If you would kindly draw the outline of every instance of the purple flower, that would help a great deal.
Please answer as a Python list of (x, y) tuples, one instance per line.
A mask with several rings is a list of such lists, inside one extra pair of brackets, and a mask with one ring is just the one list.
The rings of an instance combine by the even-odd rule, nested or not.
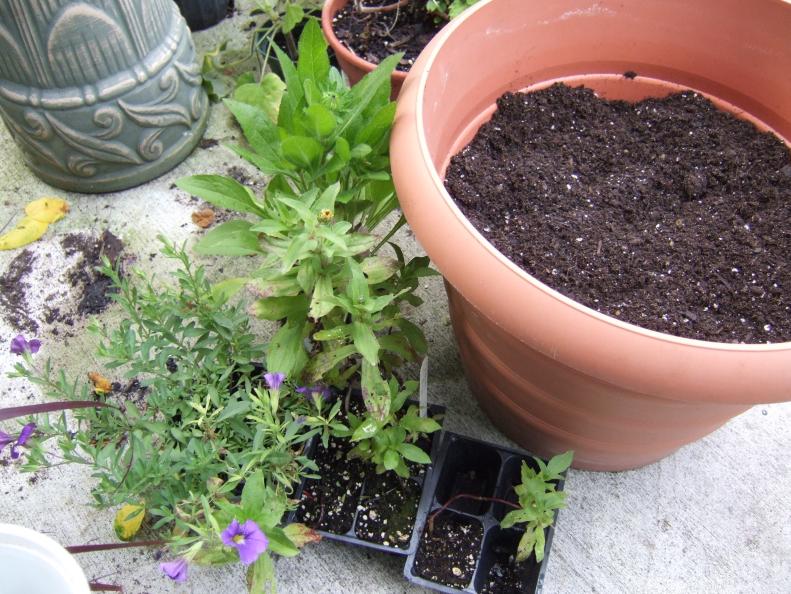
[(273, 390), (278, 390), (281, 386), (285, 378), (285, 374), (280, 372), (273, 372), (271, 373), (266, 373), (264, 376), (266, 382), (269, 388)]
[(237, 549), (239, 553), (240, 559), (245, 565), (249, 565), (255, 562), (260, 555), (268, 549), (268, 540), (266, 536), (254, 521), (248, 519), (244, 524), (240, 525), (235, 518), (221, 534), (221, 539), (226, 546), (233, 547)]
[(37, 339), (33, 339), (28, 342), (21, 333), (11, 340), (10, 348), (11, 354), (21, 355), (27, 352), (34, 354), (38, 352), (41, 346), (41, 341)]
[(319, 399), (328, 399), (331, 394), (330, 389), (324, 386), (318, 385), (313, 386), (303, 386), (296, 388), (296, 392), (307, 395), (309, 395), (316, 401)]
[(12, 459), (19, 459), (20, 454), (17, 448), (26, 444), (36, 429), (36, 423), (27, 423), (22, 429), (19, 435), (15, 438), (0, 430), (0, 453), (6, 445), (11, 444), (10, 455)]
[(15, 442), (15, 438), (4, 432), (0, 430), (0, 454), (2, 451), (8, 444)]
[(173, 561), (160, 564), (160, 568), (166, 576), (175, 581), (181, 583), (187, 581), (188, 563), (184, 558), (180, 558)]

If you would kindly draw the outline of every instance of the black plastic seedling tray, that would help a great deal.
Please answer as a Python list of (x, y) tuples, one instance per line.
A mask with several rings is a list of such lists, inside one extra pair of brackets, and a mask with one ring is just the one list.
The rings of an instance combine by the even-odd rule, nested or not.
[[(428, 477), (416, 520), (416, 526), (404, 572), (408, 580), (423, 587), (451, 594), (462, 592), (479, 594), (488, 579), (489, 571), (499, 558), (504, 560), (514, 552), (522, 531), (516, 528), (503, 529), (498, 525), (510, 508), (501, 503), (466, 499), (459, 499), (453, 503), (435, 519), (435, 528), (440, 520), (461, 526), (465, 531), (482, 534), (477, 549), (477, 557), (468, 580), (466, 570), (462, 571), (466, 559), (458, 559), (460, 586), (451, 587), (420, 576), (416, 571), (416, 561), (420, 556), (419, 545), (430, 515), (438, 510), (456, 494), (464, 493), (513, 501), (518, 501), (512, 487), (520, 482), (520, 471), (522, 460), (536, 468), (535, 462), (529, 453), (499, 446), (446, 431), (432, 475)], [(545, 557), (539, 565), (532, 556), (519, 565), (523, 580), (529, 588), (523, 592), (541, 592), (558, 514), (556, 510), (554, 524), (545, 531)], [(560, 480), (557, 485), (557, 491), (563, 490), (565, 480)]]
[[(316, 530), (323, 538), (372, 549), (387, 553), (405, 556), (413, 553), (418, 544), (419, 534), (415, 527), (426, 496), (426, 485), (430, 483), (433, 475), (433, 464), (423, 467), (425, 471), (420, 475), (413, 476), (408, 479), (416, 484), (421, 493), (417, 510), (416, 522), (412, 528), (407, 547), (400, 547), (390, 544), (386, 545), (361, 538), (358, 533), (358, 529), (362, 520), (363, 513), (360, 508), (360, 502), (370, 495), (371, 484), (375, 482), (377, 475), (369, 474), (363, 481), (362, 489), (355, 507), (351, 530), (341, 534), (319, 529)], [(434, 462), (439, 454), (441, 431), (437, 431), (431, 435), (430, 457)], [(444, 415), (446, 409), (442, 406), (429, 404), (428, 409), (429, 416), (435, 417)], [(301, 500), (306, 487), (312, 479), (303, 479), (295, 493), (295, 499)], [(306, 456), (311, 458), (319, 445), (319, 440), (314, 438), (306, 449)], [(287, 518), (287, 523), (300, 522), (298, 511), (292, 511)], [(409, 401), (406, 406), (418, 404), (414, 401)]]

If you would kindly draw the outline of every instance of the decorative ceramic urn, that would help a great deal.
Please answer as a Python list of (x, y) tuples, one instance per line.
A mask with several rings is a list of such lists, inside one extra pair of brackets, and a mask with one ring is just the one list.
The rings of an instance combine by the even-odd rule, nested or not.
[(0, 114), (22, 152), (29, 167), (45, 182), (63, 189), (82, 192), (107, 192), (128, 188), (145, 182), (171, 169), (191, 152), (205, 129), (208, 105), (190, 34), (175, 4), (170, 0), (0, 0)]

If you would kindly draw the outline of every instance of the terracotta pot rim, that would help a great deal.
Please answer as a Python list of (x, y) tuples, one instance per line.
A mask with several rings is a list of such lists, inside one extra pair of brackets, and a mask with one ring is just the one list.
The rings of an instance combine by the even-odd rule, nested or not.
[[(349, 2), (347, 0), (326, 0), (322, 8), (321, 19), (321, 25), (326, 39), (333, 50), (337, 54), (344, 60), (352, 63), (357, 67), (367, 72), (373, 71), (378, 65), (361, 58), (350, 50), (339, 40), (335, 34), (332, 26), (334, 15)], [(409, 73), (396, 70), (390, 75), (397, 80), (403, 82)]]
[[(421, 157), (434, 187), (441, 196), (445, 206), (458, 220), (468, 235), (514, 275), (566, 306), (574, 309), (582, 314), (622, 330), (650, 339), (689, 347), (736, 352), (777, 352), (791, 350), (791, 341), (767, 344), (759, 343), (728, 343), (680, 337), (648, 329), (601, 313), (566, 296), (530, 275), (498, 251), (470, 222), (455, 203), (446, 188), (433, 162), (424, 131), (424, 109), (426, 82), (432, 71), (432, 67), (446, 40), (467, 19), (454, 19), (440, 31), (426, 48), (422, 68), (412, 70), (417, 77), (414, 83), (417, 87), (414, 116), (418, 143)], [(466, 11), (468, 15), (486, 8), (493, 0), (481, 0)], [(324, 7), (328, 7), (333, 0), (328, 0)], [(446, 277), (454, 286), (453, 279)]]

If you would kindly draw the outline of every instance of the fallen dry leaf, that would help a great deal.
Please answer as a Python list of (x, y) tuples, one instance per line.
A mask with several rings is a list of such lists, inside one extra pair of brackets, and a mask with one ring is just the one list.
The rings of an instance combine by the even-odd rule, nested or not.
[(94, 391), (99, 394), (104, 394), (108, 393), (112, 391), (112, 385), (110, 381), (106, 378), (97, 372), (89, 372), (88, 376), (94, 386)]
[(42, 197), (27, 204), (25, 208), (26, 215), (31, 218), (44, 223), (53, 223), (63, 218), (69, 210), (69, 205), (65, 200), (54, 197)]
[(69, 209), (68, 203), (63, 199), (52, 197), (43, 197), (27, 204), (25, 208), (26, 216), (22, 218), (12, 230), (0, 236), (0, 250), (9, 250), (24, 246), (40, 238), (45, 232), (50, 224), (63, 218)]
[(48, 223), (39, 221), (27, 216), (26, 215), (17, 225), (14, 229), (0, 236), (0, 250), (8, 250), (17, 248), (28, 244), (40, 238), (44, 233), (48, 227)]
[(118, 510), (113, 523), (114, 530), (119, 539), (123, 541), (130, 541), (139, 531), (145, 516), (145, 510), (144, 506), (136, 504), (126, 504)]
[(307, 544), (321, 541), (321, 536), (319, 533), (303, 524), (293, 523), (286, 526), (283, 530), (295, 546), (301, 548)]
[(201, 228), (205, 229), (212, 225), (215, 221), (215, 213), (211, 208), (206, 208), (192, 213), (192, 222)]

